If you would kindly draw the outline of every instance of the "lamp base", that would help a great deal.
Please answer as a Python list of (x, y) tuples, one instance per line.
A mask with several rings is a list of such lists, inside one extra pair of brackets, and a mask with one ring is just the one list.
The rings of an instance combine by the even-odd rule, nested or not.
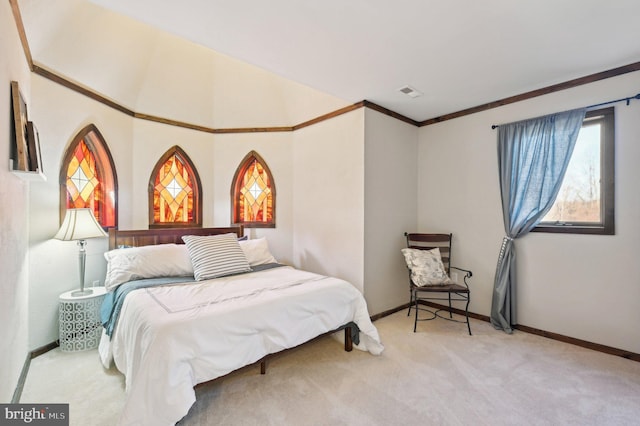
[(79, 296), (84, 296), (93, 294), (93, 290), (91, 289), (86, 289), (82, 290), (73, 291), (70, 295), (76, 297)]

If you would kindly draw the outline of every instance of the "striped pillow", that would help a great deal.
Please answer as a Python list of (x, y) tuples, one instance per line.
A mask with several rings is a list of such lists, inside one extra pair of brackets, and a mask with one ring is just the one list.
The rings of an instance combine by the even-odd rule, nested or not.
[(237, 236), (233, 233), (211, 236), (201, 236), (187, 235), (182, 237), (190, 256), (194, 271), (194, 277), (198, 281), (251, 271), (250, 266), (237, 240)]

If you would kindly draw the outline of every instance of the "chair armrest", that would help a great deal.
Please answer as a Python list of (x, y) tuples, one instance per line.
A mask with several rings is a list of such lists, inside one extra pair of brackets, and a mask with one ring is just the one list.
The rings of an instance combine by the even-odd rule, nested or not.
[(467, 288), (469, 287), (467, 281), (467, 279), (473, 276), (473, 275), (472, 271), (453, 266), (450, 266), (450, 269), (455, 269), (459, 271), (465, 272), (463, 279), (464, 284)]
[(470, 277), (469, 278), (473, 276), (472, 271), (468, 270), (453, 266), (450, 266), (450, 269), (454, 269), (465, 272), (466, 273), (466, 277)]

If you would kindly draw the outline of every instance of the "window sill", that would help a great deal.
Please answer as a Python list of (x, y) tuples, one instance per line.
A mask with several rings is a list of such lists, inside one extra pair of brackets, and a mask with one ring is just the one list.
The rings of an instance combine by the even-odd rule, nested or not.
[(573, 225), (569, 224), (561, 225), (546, 225), (539, 225), (532, 229), (531, 232), (553, 233), (576, 234), (603, 235), (615, 235), (615, 231), (613, 227), (608, 228), (603, 226), (595, 225), (585, 225), (577, 224)]

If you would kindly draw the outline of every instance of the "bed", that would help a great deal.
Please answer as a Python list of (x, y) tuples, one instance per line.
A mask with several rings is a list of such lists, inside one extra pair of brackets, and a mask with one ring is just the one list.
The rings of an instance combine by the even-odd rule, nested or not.
[(105, 284), (109, 290), (101, 311), (104, 329), (99, 348), (102, 363), (107, 367), (113, 363), (125, 376), (126, 401), (119, 425), (173, 425), (185, 416), (195, 401), (194, 385), (214, 379), (251, 364), (259, 364), (264, 374), (267, 358), (282, 351), (301, 345), (322, 335), (345, 329), (345, 350), (351, 350), (351, 345), (376, 355), (383, 350), (376, 328), (371, 322), (364, 297), (352, 284), (337, 278), (324, 276), (278, 264), (271, 254), (265, 239), (238, 241), (243, 235), (242, 227), (220, 228), (128, 230), (110, 230)]

